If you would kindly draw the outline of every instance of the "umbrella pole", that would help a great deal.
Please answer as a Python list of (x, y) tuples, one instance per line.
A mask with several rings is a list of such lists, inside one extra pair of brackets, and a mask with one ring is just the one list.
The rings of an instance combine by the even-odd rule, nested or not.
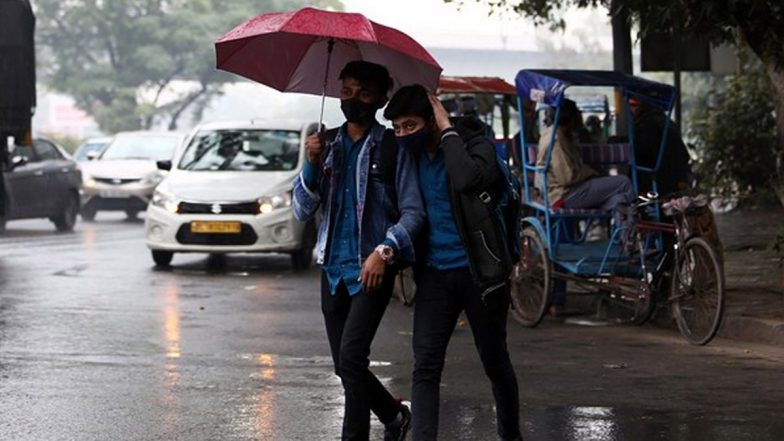
[(330, 68), (331, 58), (334, 47), (335, 42), (333, 38), (328, 39), (328, 45), (327, 50), (328, 54), (325, 72), (324, 79), (322, 95), (320, 114), (319, 121), (319, 130), (322, 131), (323, 129), (323, 119), (325, 104), (326, 93), (328, 84), (328, 77)]

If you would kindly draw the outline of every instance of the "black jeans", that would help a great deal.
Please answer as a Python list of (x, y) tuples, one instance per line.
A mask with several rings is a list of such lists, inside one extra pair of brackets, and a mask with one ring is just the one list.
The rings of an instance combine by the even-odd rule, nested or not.
[(401, 409), (400, 404), (386, 389), (369, 369), (369, 359), (371, 343), (391, 297), (395, 272), (388, 270), (381, 288), (370, 293), (362, 292), (353, 296), (349, 295), (344, 284), (340, 284), (335, 295), (331, 294), (327, 276), (322, 271), (321, 292), (321, 302), (327, 333), (336, 374), (340, 377), (344, 388), (345, 402), (342, 440), (369, 440), (370, 411), (373, 411), (382, 423), (386, 424), (394, 420)]
[(480, 290), (475, 284), (467, 268), (443, 271), (428, 267), (418, 278), (415, 308), (413, 342), (415, 362), (412, 386), (413, 441), (437, 440), (440, 396), (440, 384), (446, 350), (460, 313), (465, 311), (484, 370), (491, 382), (496, 405), (498, 434), (506, 441), (520, 436), (518, 384), (506, 345), (506, 327), (509, 299), (503, 288), (487, 295), (483, 304)]

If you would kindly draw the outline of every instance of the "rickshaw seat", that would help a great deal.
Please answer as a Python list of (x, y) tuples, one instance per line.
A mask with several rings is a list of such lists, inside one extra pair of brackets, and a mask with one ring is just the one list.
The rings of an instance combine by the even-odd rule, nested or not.
[[(577, 147), (585, 164), (602, 166), (609, 165), (628, 165), (630, 160), (630, 145), (627, 143), (610, 143), (606, 144), (578, 144)], [(538, 144), (530, 143), (527, 145), (528, 153), (527, 159), (529, 165), (535, 165), (537, 156)]]
[(566, 208), (558, 208), (556, 209), (551, 209), (550, 213), (556, 216), (571, 217), (608, 217), (608, 218), (612, 216), (612, 212), (610, 211), (598, 209), (580, 209), (574, 208), (570, 209)]

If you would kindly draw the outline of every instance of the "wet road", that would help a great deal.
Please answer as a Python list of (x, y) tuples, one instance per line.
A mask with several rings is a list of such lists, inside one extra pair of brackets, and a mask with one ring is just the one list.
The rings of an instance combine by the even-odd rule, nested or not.
[[(97, 223), (80, 223), (75, 234), (59, 235), (44, 221), (13, 222), (0, 241), (0, 440), (339, 440), (342, 405), (341, 387), (332, 370), (321, 320), (317, 290), (318, 270), (293, 274), (286, 256), (230, 257), (222, 268), (202, 255), (176, 255), (171, 271), (156, 271), (143, 242), (143, 224), (101, 214)], [(592, 327), (547, 323), (535, 330), (526, 330), (509, 321), (509, 344), (521, 386), (526, 440), (735, 440), (776, 441), (784, 439), (781, 407), (784, 402), (784, 350), (717, 340), (707, 348), (691, 348), (672, 331), (645, 327)], [(441, 435), (442, 440), (496, 440), (491, 391), (478, 363), (468, 328), (462, 324), (453, 336), (443, 381)], [(409, 396), (411, 309), (392, 302), (374, 345), (373, 369), (394, 392)], [(374, 422), (372, 439), (382, 439), (382, 427)]]

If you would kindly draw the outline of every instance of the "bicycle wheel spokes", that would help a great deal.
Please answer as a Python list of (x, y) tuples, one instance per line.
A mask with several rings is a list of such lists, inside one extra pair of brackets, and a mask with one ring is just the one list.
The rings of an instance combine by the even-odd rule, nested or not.
[(703, 239), (693, 238), (688, 241), (679, 257), (673, 272), (670, 301), (672, 301), (673, 314), (680, 331), (691, 343), (700, 345), (705, 344), (714, 337), (719, 327), (724, 305), (724, 278), (723, 271), (713, 250)]
[(527, 228), (522, 232), (521, 245), (521, 260), (516, 265), (513, 271), (512, 277), (511, 296), (514, 308), (511, 313), (515, 319), (525, 326), (534, 327), (541, 321), (549, 304), (551, 285), (550, 279), (551, 275), (551, 265), (543, 242), (534, 229)]

